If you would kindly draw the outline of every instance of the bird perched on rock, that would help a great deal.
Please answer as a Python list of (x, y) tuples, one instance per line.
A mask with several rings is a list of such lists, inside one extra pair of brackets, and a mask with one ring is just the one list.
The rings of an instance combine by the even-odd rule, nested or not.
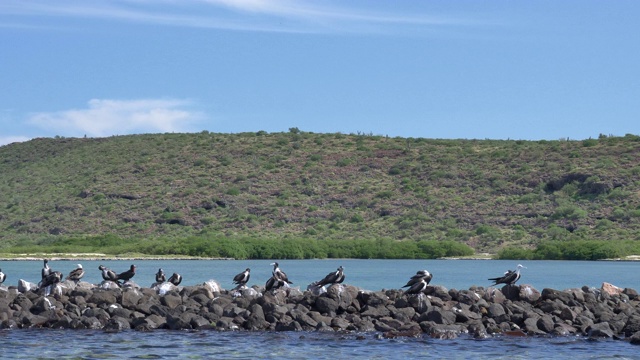
[(345, 278), (344, 269), (342, 266), (339, 266), (336, 271), (332, 272), (328, 274), (322, 279), (311, 284), (313, 286), (321, 287), (326, 285), (335, 284), (339, 284), (343, 282)]
[(270, 265), (273, 265), (274, 267), (272, 274), (273, 277), (277, 280), (284, 283), (293, 284), (293, 282), (289, 281), (287, 274), (284, 272), (279, 268), (279, 263), (275, 262)]
[(123, 282), (127, 282), (128, 281), (135, 275), (136, 265), (131, 264), (130, 269), (117, 275), (117, 279), (119, 280), (123, 280)]
[(47, 277), (51, 273), (51, 269), (49, 265), (48, 264), (49, 260), (48, 259), (44, 259), (43, 262), (43, 267), (41, 271), (41, 279), (43, 279)]
[(427, 270), (419, 270), (410, 279), (403, 287), (410, 287), (418, 283), (423, 279), (425, 280), (427, 285), (429, 284), (433, 277)]
[(285, 285), (286, 284), (284, 281), (280, 280), (275, 276), (272, 275), (267, 281), (265, 285), (265, 291), (275, 290)]
[(112, 270), (102, 265), (99, 265), (99, 270), (101, 270), (103, 280), (117, 282), (118, 278), (116, 273)]
[(168, 280), (168, 282), (172, 283), (173, 285), (177, 286), (181, 283), (182, 279), (182, 277), (181, 275), (177, 273), (173, 273), (171, 277)]
[(61, 272), (57, 271), (53, 271), (43, 279), (42, 279), (38, 285), (38, 289), (40, 289), (45, 288), (49, 286), (54, 285), (62, 281), (63, 275)]
[(518, 281), (519, 280), (521, 276), (520, 271), (522, 268), (527, 268), (522, 265), (518, 264), (515, 271), (509, 270), (505, 272), (503, 276), (494, 278), (489, 278), (488, 280), (494, 281), (494, 285), (500, 284), (502, 283), (507, 285), (511, 285)]
[(166, 277), (164, 272), (162, 268), (159, 268), (159, 269), (155, 276), (155, 280), (157, 283), (161, 283), (166, 281)]
[(413, 284), (410, 288), (405, 291), (405, 294), (421, 294), (427, 288), (428, 284), (426, 278), (420, 278), (418, 281)]
[(2, 269), (0, 269), (0, 286), (6, 279), (6, 273), (5, 275), (2, 271)]
[(236, 289), (238, 289), (246, 285), (250, 278), (250, 268), (246, 268), (246, 270), (234, 276), (233, 281), (237, 286)]
[(77, 268), (71, 271), (66, 278), (66, 280), (69, 280), (77, 282), (85, 275), (85, 271), (82, 266), (81, 264), (77, 264)]

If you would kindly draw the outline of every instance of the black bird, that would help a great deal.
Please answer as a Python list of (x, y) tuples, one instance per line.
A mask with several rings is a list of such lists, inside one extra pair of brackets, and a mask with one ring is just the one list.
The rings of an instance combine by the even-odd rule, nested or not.
[(522, 264), (518, 264), (515, 271), (509, 270), (505, 272), (503, 276), (494, 278), (489, 278), (488, 280), (494, 281), (494, 285), (500, 284), (502, 283), (507, 285), (511, 285), (518, 281), (519, 280), (521, 276), (520, 271), (521, 268), (525, 268)]
[(131, 264), (130, 269), (117, 275), (117, 279), (119, 280), (123, 280), (123, 282), (127, 282), (128, 281), (135, 275), (136, 265)]
[(43, 279), (47, 277), (51, 273), (51, 269), (48, 264), (49, 260), (48, 259), (44, 259), (44, 263), (43, 268), (41, 272), (41, 279)]
[(82, 266), (81, 264), (77, 264), (77, 268), (71, 271), (66, 278), (66, 280), (71, 280), (77, 282), (85, 275), (85, 271)]
[(168, 282), (172, 283), (173, 285), (177, 286), (181, 283), (182, 279), (182, 277), (181, 275), (177, 273), (173, 273), (171, 277), (168, 280)]
[(344, 269), (342, 266), (339, 266), (336, 271), (330, 273), (326, 275), (323, 279), (313, 283), (311, 284), (318, 287), (320, 287), (331, 284), (339, 284), (343, 282), (345, 278)]
[(159, 268), (159, 269), (155, 276), (155, 279), (157, 283), (161, 283), (166, 281), (166, 277), (162, 268)]
[(110, 281), (117, 282), (118, 278), (115, 272), (112, 270), (102, 265), (99, 265), (99, 269), (101, 270), (102, 274), (102, 278), (106, 281)]
[(250, 268), (247, 268), (245, 271), (234, 276), (233, 280), (233, 284), (234, 283), (238, 285), (236, 289), (242, 288), (241, 287), (246, 285), (250, 278)]
[(0, 269), (0, 286), (6, 279), (6, 273), (5, 275), (2, 271), (2, 269)]
[(57, 271), (53, 271), (43, 279), (42, 279), (38, 285), (38, 289), (46, 288), (48, 286), (54, 285), (62, 281), (63, 275), (61, 272)]
[(289, 281), (287, 274), (280, 269), (278, 264), (279, 263), (275, 262), (270, 265), (273, 265), (274, 267), (272, 274), (275, 279), (280, 281), (284, 283), (293, 284), (293, 282)]
[(274, 275), (268, 279), (265, 285), (265, 291), (268, 291), (277, 289), (283, 286), (284, 286), (285, 282), (281, 280), (280, 280)]
[(405, 291), (405, 294), (420, 294), (426, 289), (428, 285), (428, 281), (424, 278), (420, 278), (418, 281), (413, 284), (410, 288)]
[(418, 270), (416, 274), (412, 276), (408, 282), (402, 287), (410, 287), (418, 283), (423, 279), (425, 280), (427, 285), (429, 284), (433, 277), (427, 270)]

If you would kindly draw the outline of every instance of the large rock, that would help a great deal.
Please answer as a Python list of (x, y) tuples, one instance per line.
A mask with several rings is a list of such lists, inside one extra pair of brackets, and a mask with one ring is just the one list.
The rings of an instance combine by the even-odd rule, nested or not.
[(591, 326), (587, 329), (587, 334), (589, 337), (596, 338), (604, 337), (605, 338), (612, 338), (614, 335), (610, 327), (608, 322), (600, 322), (602, 323), (598, 323)]
[(525, 301), (529, 303), (534, 303), (538, 301), (540, 299), (541, 295), (539, 291), (534, 288), (530, 285), (524, 284), (526, 285), (520, 285), (519, 290), (518, 298), (523, 301)]
[(635, 332), (630, 338), (630, 343), (634, 345), (640, 345), (640, 332)]
[(426, 316), (426, 320), (432, 322), (436, 324), (440, 324), (449, 325), (454, 324), (456, 320), (456, 315), (451, 311), (446, 310), (438, 308), (434, 308), (428, 312)]
[(215, 280), (212, 279), (207, 281), (202, 285), (208, 288), (212, 293), (219, 293), (223, 291), (223, 290), (220, 285), (220, 284)]
[(613, 296), (614, 295), (619, 295), (623, 293), (624, 289), (621, 288), (606, 282), (603, 282), (601, 288), (603, 292)]
[(142, 292), (137, 289), (131, 288), (123, 291), (122, 296), (122, 306), (126, 308), (132, 309), (136, 308), (139, 302), (143, 300), (144, 297)]
[(486, 291), (483, 296), (483, 299), (488, 302), (493, 303), (503, 303), (506, 299), (506, 298), (502, 292), (495, 288), (491, 287), (486, 290)]
[(37, 284), (29, 282), (25, 280), (21, 279), (19, 279), (18, 284), (18, 290), (20, 293), (24, 293), (28, 291), (37, 290)]
[(515, 301), (519, 300), (519, 294), (521, 289), (520, 286), (516, 285), (509, 285), (509, 284), (502, 287), (501, 291), (507, 300)]
[(131, 327), (129, 322), (128, 319), (121, 317), (117, 316), (110, 319), (109, 320), (104, 327), (104, 330), (108, 332), (116, 332), (130, 329)]
[(88, 303), (92, 303), (101, 306), (107, 306), (116, 303), (117, 299), (115, 291), (105, 290), (101, 291), (94, 291), (87, 301)]
[[(315, 305), (315, 309), (322, 314), (326, 314), (330, 316), (335, 316), (338, 309), (339, 303), (334, 299), (327, 296), (321, 296), (316, 299)], [(325, 295), (327, 294), (322, 294)]]
[(175, 309), (177, 306), (182, 304), (182, 297), (176, 294), (175, 292), (171, 292), (162, 297), (160, 301), (161, 303), (171, 309)]
[(541, 295), (542, 300), (558, 300), (565, 304), (570, 304), (573, 299), (573, 297), (571, 293), (548, 288), (544, 288)]
[(628, 318), (623, 330), (625, 336), (629, 337), (637, 333), (640, 333), (640, 314), (636, 313), (637, 314), (634, 314)]

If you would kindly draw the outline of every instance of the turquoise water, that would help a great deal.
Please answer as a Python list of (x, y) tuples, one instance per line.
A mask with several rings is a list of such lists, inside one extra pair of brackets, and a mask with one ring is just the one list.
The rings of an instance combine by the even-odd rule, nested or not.
[[(418, 270), (427, 268), (433, 275), (432, 284), (442, 285), (447, 288), (466, 289), (473, 285), (485, 287), (492, 283), (487, 278), (499, 276), (509, 269), (514, 269), (519, 262), (490, 260), (376, 260), (332, 259), (328, 260), (276, 260), (295, 285), (304, 290), (309, 283), (320, 279), (341, 265), (345, 267), (346, 278), (345, 283), (369, 290), (399, 288)], [(117, 272), (126, 271), (133, 262), (137, 265), (137, 273), (133, 279), (139, 286), (150, 286), (154, 281), (157, 270), (162, 267), (168, 277), (175, 271), (183, 276), (183, 285), (197, 285), (211, 279), (217, 280), (223, 288), (233, 288), (232, 277), (248, 267), (252, 269), (249, 286), (254, 284), (263, 285), (271, 275), (273, 260), (170, 260), (110, 261), (50, 261), (50, 266), (66, 275), (80, 262), (86, 270), (84, 281), (98, 284), (102, 281), (98, 265), (103, 264)], [(640, 262), (582, 261), (521, 261), (524, 268), (519, 283), (528, 284), (540, 290), (544, 288), (565, 289), (586, 286), (600, 287), (603, 282), (608, 282), (620, 287), (628, 287), (640, 290)], [(7, 276), (6, 285), (17, 285), (19, 278), (36, 283), (40, 280), (41, 261), (0, 261), (0, 267)]]
[[(387, 359), (427, 357), (437, 359), (529, 359), (533, 358), (624, 359), (640, 359), (640, 347), (618, 340), (590, 340), (583, 337), (538, 338), (500, 337), (478, 340), (463, 335), (453, 340), (438, 340), (427, 338), (381, 339), (377, 334), (295, 332), (281, 333), (270, 332), (166, 331), (141, 332), (129, 331), (114, 334), (91, 330), (0, 330), (1, 358), (57, 359), (110, 359), (129, 358), (152, 359), (177, 358), (206, 359), (287, 358), (304, 359)], [(508, 269), (514, 269), (518, 262), (485, 260), (279, 260), (280, 266), (294, 283), (304, 289), (308, 283), (319, 279), (340, 265), (344, 266), (347, 277), (345, 283), (371, 290), (401, 287), (417, 270), (426, 269), (435, 274), (432, 283), (450, 288), (467, 289), (471, 286), (489, 286), (487, 278), (498, 276)], [(525, 266), (520, 283), (530, 284), (540, 290), (546, 287), (561, 289), (589, 286), (598, 287), (605, 281), (621, 287), (639, 288), (639, 262), (624, 262), (527, 261), (521, 263)], [(258, 284), (263, 285), (271, 273), (270, 261), (145, 260), (133, 262), (139, 267), (134, 279), (140, 286), (148, 286), (154, 282), (154, 274), (160, 266), (169, 275), (176, 271), (184, 276), (183, 285), (195, 285), (211, 279), (219, 281), (223, 288), (232, 288), (232, 276), (249, 267), (253, 270), (249, 285)], [(5, 285), (16, 285), (20, 278), (33, 282), (38, 282), (42, 261), (0, 261), (0, 266), (8, 277)], [(84, 280), (93, 283), (101, 282), (98, 265), (103, 264), (119, 272), (127, 269), (132, 261), (81, 261), (87, 272)], [(66, 274), (74, 268), (79, 261), (50, 261), (51, 267)]]

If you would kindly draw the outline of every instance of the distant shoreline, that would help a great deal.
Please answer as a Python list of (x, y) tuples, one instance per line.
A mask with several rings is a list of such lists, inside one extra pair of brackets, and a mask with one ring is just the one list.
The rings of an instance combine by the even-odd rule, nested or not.
[[(9, 257), (4, 254), (0, 254), (0, 261), (40, 261), (46, 258), (53, 261), (96, 261), (119, 260), (131, 261), (146, 260), (238, 260), (233, 258), (207, 257), (181, 256), (176, 256), (132, 255), (130, 256), (126, 255), (122, 256), (93, 253), (88, 254), (73, 253), (69, 254), (20, 254)], [(424, 259), (427, 260), (493, 260), (492, 254), (483, 253), (476, 256), (466, 257), (450, 257), (435, 259)], [(640, 261), (640, 255), (632, 255), (624, 258), (602, 259), (592, 261)], [(417, 260), (415, 259), (387, 259), (390, 260)], [(329, 260), (328, 259), (305, 259), (308, 260)], [(306, 260), (304, 259), (290, 259), (293, 260)], [(338, 260), (332, 257), (331, 260)], [(249, 259), (252, 260), (262, 260), (260, 259)], [(590, 260), (581, 260), (585, 262)]]
[(86, 261), (126, 260), (128, 261), (137, 260), (236, 260), (232, 258), (206, 257), (176, 256), (118, 256), (102, 254), (37, 254), (39, 255), (31, 254), (22, 254), (10, 257), (4, 256), (0, 256), (0, 261), (40, 261), (46, 258), (53, 261), (73, 261), (77, 260)]

